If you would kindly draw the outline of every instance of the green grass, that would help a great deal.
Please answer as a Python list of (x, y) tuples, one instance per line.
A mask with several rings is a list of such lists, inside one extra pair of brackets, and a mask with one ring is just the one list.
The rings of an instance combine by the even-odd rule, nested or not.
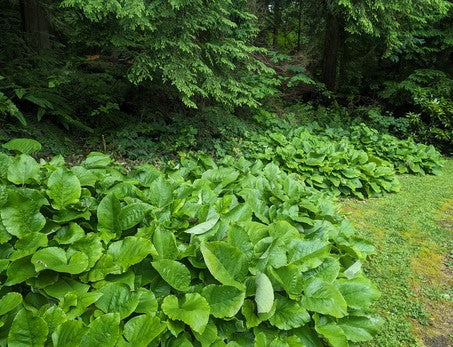
[(386, 321), (384, 328), (373, 341), (363, 345), (368, 346), (444, 346), (453, 345), (452, 333), (453, 329), (452, 319), (453, 315), (452, 268), (452, 256), (453, 210), (453, 160), (447, 160), (440, 176), (401, 176), (402, 185), (400, 193), (365, 201), (347, 200), (343, 201), (343, 209), (358, 230), (360, 236), (367, 238), (376, 245), (377, 254), (370, 259), (366, 266), (367, 275), (380, 287), (382, 295), (375, 308)]

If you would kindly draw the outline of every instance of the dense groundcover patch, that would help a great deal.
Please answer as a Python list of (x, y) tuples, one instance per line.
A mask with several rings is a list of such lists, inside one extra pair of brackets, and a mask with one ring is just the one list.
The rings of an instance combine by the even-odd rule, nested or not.
[[(349, 342), (367, 341), (379, 328), (381, 320), (369, 313), (369, 307), (380, 294), (363, 273), (360, 265), (374, 249), (367, 241), (355, 237), (352, 226), (340, 217), (330, 199), (320, 192), (308, 187), (294, 174), (287, 174), (274, 164), (226, 158), (218, 165), (207, 157), (182, 158), (179, 164), (163, 172), (150, 165), (141, 165), (129, 172), (102, 153), (92, 153), (80, 165), (68, 167), (62, 157), (38, 162), (25, 152), (14, 156), (0, 153), (0, 184), (0, 345), (107, 346), (119, 345), (142, 346), (152, 345), (173, 346), (321, 346), (324, 340), (335, 346), (347, 346)], [(8, 148), (19, 148), (24, 152), (35, 150), (16, 143)]]
[(345, 129), (337, 127), (322, 127), (315, 122), (307, 126), (283, 130), (274, 127), (263, 135), (255, 135), (243, 145), (250, 152), (249, 156), (268, 162), (275, 162), (286, 172), (295, 173), (309, 186), (338, 195), (358, 197), (362, 199), (366, 197), (376, 197), (388, 192), (398, 192), (400, 187), (395, 173), (432, 174), (437, 174), (441, 167), (442, 159), (440, 154), (434, 147), (416, 143), (410, 140), (401, 140), (388, 134), (380, 133), (364, 124), (350, 127)]
[[(332, 199), (332, 194), (364, 196), (397, 189), (396, 171), (397, 157), (388, 155), (384, 158), (374, 149), (379, 140), (361, 148), (351, 134), (323, 135), (299, 128), (285, 135), (274, 131), (259, 139), (265, 148), (256, 161), (226, 156), (217, 162), (203, 154), (187, 154), (160, 170), (148, 163), (128, 169), (101, 152), (92, 152), (79, 165), (67, 165), (61, 156), (37, 161), (31, 154), (42, 147), (35, 140), (15, 139), (2, 146), (10, 152), (0, 154), (0, 345), (103, 346), (322, 346), (326, 343), (340, 347), (368, 340), (380, 329), (382, 319), (372, 314), (370, 307), (379, 296), (379, 291), (364, 275), (361, 264), (376, 250), (370, 243), (355, 236), (353, 227), (338, 213)], [(440, 156), (429, 148), (415, 145), (405, 156), (423, 153), (419, 166), (428, 172), (440, 165)]]

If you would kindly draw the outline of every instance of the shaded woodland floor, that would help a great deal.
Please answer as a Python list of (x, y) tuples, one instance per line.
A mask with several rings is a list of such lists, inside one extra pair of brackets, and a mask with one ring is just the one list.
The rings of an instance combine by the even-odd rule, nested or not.
[(440, 176), (401, 176), (401, 192), (374, 199), (362, 201), (352, 200), (344, 200), (341, 207), (356, 227), (360, 236), (368, 239), (377, 247), (377, 254), (371, 257), (366, 266), (367, 276), (377, 284), (382, 294), (375, 307), (382, 317), (386, 319), (386, 324), (374, 340), (363, 345), (368, 346), (453, 346), (453, 341), (453, 160), (447, 160)]

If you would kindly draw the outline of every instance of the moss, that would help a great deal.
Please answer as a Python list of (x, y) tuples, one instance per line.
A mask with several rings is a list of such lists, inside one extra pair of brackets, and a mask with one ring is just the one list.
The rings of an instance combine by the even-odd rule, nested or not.
[(453, 317), (452, 267), (453, 257), (448, 252), (452, 244), (451, 232), (453, 224), (453, 160), (448, 160), (440, 176), (405, 176), (401, 178), (402, 188), (400, 193), (365, 201), (344, 200), (342, 209), (357, 228), (360, 236), (365, 237), (375, 244), (378, 251), (368, 262), (365, 269), (380, 289), (383, 295), (375, 307), (376, 311), (386, 319), (386, 325), (373, 341), (362, 345), (367, 346), (444, 346), (453, 345), (449, 337), (452, 333), (453, 323), (449, 317)]

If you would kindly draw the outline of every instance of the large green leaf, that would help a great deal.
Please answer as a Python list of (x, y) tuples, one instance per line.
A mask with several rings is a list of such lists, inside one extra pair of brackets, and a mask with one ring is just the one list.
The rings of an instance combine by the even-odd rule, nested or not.
[(103, 168), (109, 165), (112, 161), (112, 160), (108, 155), (98, 152), (91, 152), (87, 157), (82, 163), (83, 166), (87, 168)]
[(274, 314), (268, 319), (271, 324), (279, 329), (285, 330), (289, 330), (300, 327), (304, 325), (310, 321), (310, 316), (304, 307), (298, 302), (287, 298), (280, 295), (277, 295), (275, 301), (276, 305), (276, 309)]
[(121, 319), (128, 317), (136, 308), (139, 302), (139, 295), (135, 292), (131, 292), (129, 287), (125, 284), (121, 283), (110, 283), (99, 289), (99, 292), (103, 294), (101, 298), (96, 302), (96, 306), (100, 309), (105, 313), (112, 313), (116, 312), (120, 314)]
[(380, 295), (379, 291), (371, 282), (371, 281), (365, 278), (358, 278), (350, 280), (341, 280), (336, 283), (337, 288), (338, 288), (345, 299), (349, 307), (360, 310), (367, 309)]
[(37, 141), (32, 139), (24, 138), (15, 138), (2, 145), (2, 147), (8, 150), (13, 151), (14, 151), (25, 154), (29, 154), (40, 151), (42, 147), (40, 143)]
[(84, 326), (82, 321), (78, 320), (71, 320), (60, 324), (52, 335), (52, 340), (54, 347), (78, 347), (84, 334), (86, 330)]
[(137, 292), (139, 297), (139, 299), (138, 304), (135, 310), (135, 312), (140, 313), (153, 314), (157, 311), (158, 307), (158, 303), (156, 298), (153, 292), (150, 290), (143, 288), (139, 288)]
[(0, 209), (0, 213), (3, 225), (10, 234), (20, 238), (25, 235), (38, 232), (43, 228), (46, 223), (46, 219), (40, 212), (40, 208), (42, 202), (30, 199), (30, 197), (19, 191), (9, 191), (8, 203)]
[(141, 315), (135, 317), (131, 319), (125, 324), (124, 329), (124, 336), (129, 343), (131, 347), (146, 347), (158, 336), (166, 329), (166, 324), (160, 321), (158, 317), (147, 315)]
[(114, 238), (114, 234), (120, 233), (121, 231), (121, 224), (120, 219), (121, 205), (119, 201), (114, 194), (107, 195), (101, 200), (97, 209), (98, 227), (99, 230), (104, 232), (107, 234), (113, 234), (110, 238)]
[(47, 340), (48, 328), (44, 320), (40, 317), (35, 316), (30, 312), (22, 308), (16, 315), (13, 322), (8, 335), (8, 346), (15, 347), (44, 346), (44, 342)]
[(22, 301), (22, 295), (18, 293), (14, 292), (10, 292), (6, 294), (0, 299), (0, 316), (1, 316), (7, 313), (17, 307)]
[(242, 291), (233, 286), (217, 285), (209, 285), (202, 289), (202, 296), (205, 297), (209, 304), (211, 311), (212, 315), (217, 318), (233, 317), (238, 313), (244, 301), (245, 296), (245, 292)]
[(15, 260), (35, 253), (38, 248), (42, 247), (46, 247), (48, 244), (48, 240), (46, 235), (42, 233), (39, 232), (35, 233), (25, 234), (22, 238), (17, 240), (15, 244), (16, 249), (9, 258), (11, 260)]
[(256, 289), (255, 300), (257, 307), (257, 313), (266, 313), (270, 312), (273, 306), (274, 302), (274, 292), (272, 284), (266, 274), (262, 273), (258, 273), (256, 277)]
[(153, 266), (165, 281), (174, 288), (179, 291), (187, 292), (190, 288), (191, 276), (190, 272), (185, 265), (177, 261), (167, 259), (163, 259), (152, 262)]
[(302, 300), (302, 304), (307, 310), (329, 315), (338, 318), (344, 317), (347, 313), (347, 305), (345, 300), (338, 289), (334, 285), (319, 279), (315, 279), (309, 283), (305, 290), (304, 296)]
[(275, 279), (283, 288), (287, 292), (289, 296), (296, 296), (301, 295), (303, 289), (305, 285), (305, 280), (302, 274), (302, 265), (297, 265), (290, 264), (276, 269), (270, 268), (270, 273)]
[(153, 234), (153, 244), (158, 254), (159, 258), (166, 259), (177, 259), (179, 252), (177, 247), (176, 240), (175, 236), (173, 232), (169, 230), (161, 228), (157, 228)]
[(330, 245), (328, 242), (321, 240), (293, 240), (289, 246), (288, 257), (288, 262), (301, 265), (304, 270), (314, 268), (320, 265), (323, 261), (329, 254), (330, 249)]
[(87, 256), (88, 260), (88, 265), (85, 271), (93, 267), (103, 254), (104, 253), (104, 249), (98, 236), (94, 233), (90, 233), (83, 236), (83, 237), (72, 243), (68, 250), (68, 253), (80, 252)]
[(145, 257), (151, 253), (152, 247), (152, 243), (146, 239), (133, 236), (127, 236), (122, 240), (111, 243), (107, 251), (107, 254), (112, 256), (114, 262), (122, 268), (122, 271), (126, 271), (130, 266), (138, 263), (142, 261)]
[(344, 333), (343, 329), (334, 323), (330, 324), (318, 325), (317, 324), (315, 328), (318, 333), (328, 341), (331, 346), (338, 347), (349, 347), (347, 339)]
[(212, 275), (221, 283), (225, 285), (231, 285), (241, 290), (244, 288), (243, 281), (248, 271), (248, 262), (246, 256), (237, 248), (232, 246), (225, 242), (219, 241), (214, 241), (212, 242), (202, 243), (200, 247), (203, 257), (208, 268)]
[(66, 168), (57, 168), (50, 176), (48, 180), (48, 195), (53, 201), (52, 205), (55, 209), (60, 210), (69, 205), (74, 204), (78, 202), (81, 195), (81, 186), (77, 176)]
[(8, 170), (7, 177), (9, 181), (17, 185), (23, 185), (30, 182), (35, 181), (39, 181), (39, 165), (34, 158), (30, 156), (25, 154), (21, 154), (13, 159), (12, 163), (9, 165)]
[(189, 293), (184, 295), (184, 297), (180, 299), (174, 295), (170, 295), (164, 298), (162, 305), (163, 312), (172, 320), (179, 320), (190, 326), (192, 330), (201, 334), (203, 333), (208, 322), (210, 311), (210, 306), (204, 297), (197, 293)]
[(133, 203), (122, 208), (120, 214), (120, 225), (122, 230), (126, 230), (131, 228), (135, 226), (141, 222), (145, 216), (146, 204), (140, 203)]
[(35, 266), (37, 272), (48, 269), (60, 272), (64, 272), (72, 274), (77, 274), (86, 270), (89, 264), (87, 255), (81, 252), (72, 252), (71, 256), (63, 248), (53, 247), (49, 247), (47, 248), (41, 249), (34, 254), (31, 261)]
[(373, 316), (349, 316), (343, 318), (338, 321), (338, 326), (342, 328), (347, 339), (353, 342), (361, 342), (368, 341), (372, 339), (374, 334), (378, 332), (382, 326), (384, 322), (381, 318)]
[(151, 183), (150, 188), (148, 195), (149, 201), (154, 205), (161, 208), (166, 206), (170, 204), (173, 200), (173, 190), (170, 184), (160, 175), (160, 176)]
[(59, 280), (53, 284), (45, 287), (44, 291), (49, 295), (62, 301), (66, 293), (73, 292), (79, 297), (86, 293), (89, 290), (90, 286), (81, 282), (76, 280), (69, 277), (59, 276)]
[(25, 257), (11, 262), (7, 270), (7, 279), (6, 284), (11, 286), (12, 285), (20, 283), (36, 275), (35, 267), (31, 262), (32, 255)]
[(215, 226), (219, 219), (219, 217), (217, 217), (208, 220), (193, 227), (185, 231), (185, 232), (190, 234), (199, 235), (205, 233), (210, 230)]
[(120, 315), (116, 313), (109, 313), (101, 316), (97, 318), (89, 324), (89, 328), (87, 334), (83, 336), (79, 347), (92, 347), (94, 346), (111, 347), (115, 346), (119, 336)]

